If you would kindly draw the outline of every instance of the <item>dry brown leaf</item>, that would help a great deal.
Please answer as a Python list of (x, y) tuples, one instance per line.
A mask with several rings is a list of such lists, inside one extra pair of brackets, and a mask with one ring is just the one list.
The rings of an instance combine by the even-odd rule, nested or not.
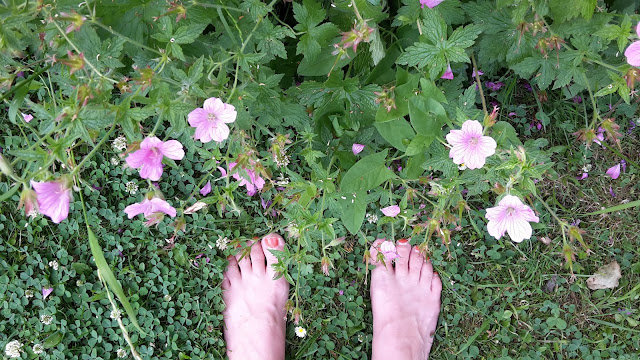
[(587, 286), (592, 290), (602, 289), (615, 288), (619, 285), (619, 280), (622, 276), (619, 264), (615, 260), (607, 265), (600, 267), (596, 273), (587, 279)]

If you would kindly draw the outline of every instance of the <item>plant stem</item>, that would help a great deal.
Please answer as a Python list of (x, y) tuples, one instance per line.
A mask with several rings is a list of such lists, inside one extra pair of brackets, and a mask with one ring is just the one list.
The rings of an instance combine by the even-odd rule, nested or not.
[(480, 82), (477, 65), (475, 60), (475, 56), (471, 53), (471, 58), (473, 66), (476, 76), (475, 75), (477, 85), (480, 93), (483, 109), (485, 116), (488, 116), (488, 114), (485, 97), (484, 96), (482, 83)]

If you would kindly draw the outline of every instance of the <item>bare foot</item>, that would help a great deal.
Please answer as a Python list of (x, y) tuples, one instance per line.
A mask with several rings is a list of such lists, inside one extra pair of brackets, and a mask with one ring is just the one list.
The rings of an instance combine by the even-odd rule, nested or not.
[(433, 341), (440, 308), (440, 297), (442, 285), (438, 274), (433, 272), (432, 264), (423, 257), (417, 247), (411, 247), (408, 240), (402, 239), (396, 243), (398, 257), (395, 261), (395, 266), (387, 261), (386, 267), (375, 261), (378, 251), (376, 250), (384, 240), (378, 238), (371, 249), (372, 263), (377, 266), (372, 270), (371, 281), (371, 295), (373, 318), (373, 342), (372, 359), (421, 360), (428, 359)]
[(250, 255), (240, 259), (241, 254), (229, 258), (229, 267), (225, 273), (222, 285), (223, 291), (223, 299), (227, 307), (223, 313), (225, 326), (224, 336), (227, 346), (227, 354), (230, 360), (240, 359), (245, 360), (258, 359), (263, 360), (283, 360), (285, 356), (285, 337), (286, 317), (285, 304), (288, 297), (289, 283), (282, 277), (277, 280), (272, 280), (276, 274), (271, 265), (276, 263), (277, 259), (268, 249), (284, 250), (284, 239), (276, 234), (269, 234), (260, 241), (250, 242), (251, 248)]

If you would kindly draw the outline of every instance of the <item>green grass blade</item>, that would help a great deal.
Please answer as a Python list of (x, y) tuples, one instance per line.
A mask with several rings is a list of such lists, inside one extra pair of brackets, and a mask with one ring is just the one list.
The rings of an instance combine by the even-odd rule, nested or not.
[(120, 284), (114, 275), (107, 263), (102, 250), (96, 237), (88, 225), (87, 227), (90, 247), (97, 267), (100, 274), (107, 283), (111, 289), (116, 295), (122, 304), (129, 318), (138, 331), (144, 336), (145, 332), (141, 328), (138, 323), (136, 318), (136, 314), (129, 302)]
[(599, 210), (594, 212), (583, 214), (585, 216), (593, 215), (597, 215), (607, 213), (618, 211), (637, 206), (640, 206), (640, 200), (636, 200), (636, 201), (629, 202), (624, 204), (622, 204), (607, 208)]
[(10, 188), (7, 192), (1, 195), (0, 196), (0, 202), (2, 202), (10, 198), (18, 189), (20, 184), (15, 184), (14, 186)]

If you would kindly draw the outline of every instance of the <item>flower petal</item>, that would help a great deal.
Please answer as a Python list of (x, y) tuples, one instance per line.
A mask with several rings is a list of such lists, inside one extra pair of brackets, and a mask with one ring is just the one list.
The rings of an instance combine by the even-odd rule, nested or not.
[(362, 152), (365, 146), (366, 145), (354, 143), (352, 146), (352, 151), (354, 155), (358, 155), (361, 151)]
[(396, 216), (400, 213), (400, 209), (398, 205), (393, 205), (381, 209), (382, 213), (387, 216), (391, 217), (395, 217)]
[(212, 113), (216, 115), (221, 112), (222, 112), (224, 108), (224, 103), (218, 98), (212, 97), (204, 101), (203, 108), (207, 113)]
[(128, 165), (132, 168), (136, 169), (141, 167), (145, 162), (147, 158), (147, 154), (151, 151), (147, 149), (140, 149), (136, 151), (129, 154), (127, 158), (125, 160)]
[(209, 128), (209, 134), (212, 140), (219, 142), (221, 142), (227, 139), (228, 137), (230, 132), (228, 126), (224, 123), (215, 123), (214, 125)]
[(627, 58), (627, 62), (631, 65), (636, 67), (640, 67), (640, 41), (635, 41), (637, 42), (634, 42), (626, 49), (624, 54)]
[(148, 199), (145, 198), (142, 202), (138, 203), (135, 203), (128, 206), (124, 209), (124, 211), (127, 215), (129, 219), (131, 219), (139, 214), (143, 214), (147, 215), (151, 213), (150, 211), (151, 209), (151, 205)]
[(465, 135), (466, 136), (472, 135), (481, 136), (483, 131), (483, 128), (481, 124), (476, 120), (468, 120), (463, 123), (461, 130)]
[(163, 142), (155, 136), (145, 138), (141, 143), (139, 148), (143, 149), (159, 148), (162, 146)]
[(200, 190), (201, 195), (205, 196), (211, 192), (212, 191), (211, 182), (209, 181), (208, 180), (204, 187)]
[(163, 155), (171, 159), (176, 160), (180, 160), (184, 157), (185, 153), (183, 149), (183, 145), (179, 141), (175, 140), (168, 140), (161, 145), (160, 149)]
[(156, 181), (159, 180), (163, 172), (163, 167), (161, 163), (146, 162), (148, 163), (143, 164), (140, 170), (140, 176), (144, 179), (148, 179), (152, 181)]
[(605, 173), (613, 179), (617, 179), (620, 175), (621, 168), (621, 164), (619, 162), (618, 164), (610, 168)]

